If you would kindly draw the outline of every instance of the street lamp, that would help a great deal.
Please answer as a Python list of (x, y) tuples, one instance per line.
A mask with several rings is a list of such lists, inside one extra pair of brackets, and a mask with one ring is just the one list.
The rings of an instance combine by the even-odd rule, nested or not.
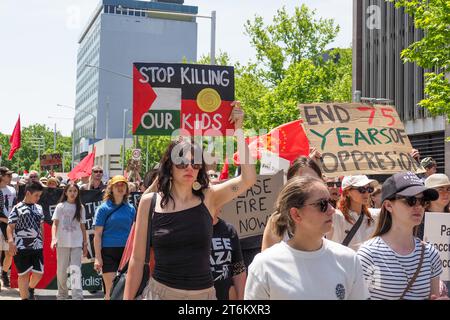
[[(96, 138), (96, 129), (95, 131), (96, 125), (96, 117), (93, 113), (85, 111), (79, 110), (78, 111), (78, 112), (83, 113), (89, 115), (93, 117), (93, 139), (95, 142)], [(74, 152), (75, 148), (75, 144), (74, 133), (72, 133), (72, 162), (71, 167), (73, 170), (74, 164), (74, 160), (75, 156)], [(77, 111), (75, 107), (70, 106), (61, 104), (57, 104), (57, 106), (70, 109)]]
[(125, 142), (126, 130), (126, 113), (131, 110), (129, 109), (123, 109), (123, 142), (122, 159), (122, 167), (123, 175), (125, 172), (125, 146), (126, 140)]

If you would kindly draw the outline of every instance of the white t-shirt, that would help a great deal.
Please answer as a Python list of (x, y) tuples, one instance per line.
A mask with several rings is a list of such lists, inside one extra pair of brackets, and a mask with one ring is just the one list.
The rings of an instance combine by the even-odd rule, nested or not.
[(83, 237), (81, 228), (80, 223), (86, 223), (85, 215), (85, 211), (84, 206), (81, 206), (81, 217), (80, 221), (74, 219), (76, 209), (76, 205), (69, 203), (66, 201), (57, 205), (52, 217), (52, 220), (58, 220), (59, 222), (56, 235), (58, 247), (74, 248), (83, 247)]
[[(369, 227), (368, 219), (369, 218), (365, 217), (362, 223), (350, 242), (348, 247), (356, 251), (357, 251), (360, 245), (366, 241), (370, 239), (377, 225), (380, 211), (380, 209), (375, 209), (369, 208), (369, 212), (370, 212), (373, 219)], [(332, 237), (326, 237), (330, 240), (337, 242), (341, 244), (353, 226), (354, 225), (345, 220), (343, 213), (339, 210), (337, 208), (333, 217), (333, 226)], [(360, 215), (354, 211), (349, 210), (349, 213), (356, 223)]]
[(313, 252), (306, 252), (293, 249), (285, 242), (281, 242), (256, 255), (249, 268), (244, 297), (247, 300), (347, 300), (366, 299), (370, 296), (363, 275), (359, 259), (354, 251), (346, 247), (323, 238), (322, 248)]
[[(415, 238), (415, 247), (412, 253), (405, 255), (401, 255), (392, 250), (383, 240), (381, 237), (375, 237), (362, 245), (357, 253), (360, 259), (371, 297), (374, 300), (398, 300), (416, 271), (419, 263), (422, 249), (420, 239)], [(431, 291), (430, 283), (432, 278), (439, 276), (442, 272), (442, 264), (437, 250), (430, 244), (425, 244), (424, 258), (421, 269), (413, 285), (405, 295), (403, 299), (416, 300), (421, 300), (428, 299)]]
[(1, 189), (4, 197), (4, 202), (5, 206), (4, 208), (4, 212), (7, 217), (9, 217), (9, 214), (14, 206), (14, 202), (16, 198), (16, 192), (15, 188), (10, 186), (7, 186)]

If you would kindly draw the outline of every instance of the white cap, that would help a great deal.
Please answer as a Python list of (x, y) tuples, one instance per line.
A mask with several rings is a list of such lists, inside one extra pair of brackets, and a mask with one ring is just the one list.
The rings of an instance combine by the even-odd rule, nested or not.
[(11, 183), (12, 185), (16, 185), (20, 179), (18, 174), (17, 173), (13, 173), (12, 176)]
[(365, 186), (370, 184), (374, 188), (378, 183), (376, 180), (370, 179), (365, 175), (355, 175), (353, 176), (345, 176), (342, 181), (342, 189), (346, 189), (352, 187), (360, 187)]

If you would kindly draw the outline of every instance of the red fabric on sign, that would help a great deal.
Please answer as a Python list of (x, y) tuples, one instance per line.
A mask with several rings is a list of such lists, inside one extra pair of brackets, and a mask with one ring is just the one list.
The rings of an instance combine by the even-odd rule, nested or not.
[(73, 181), (80, 178), (90, 176), (91, 174), (92, 168), (94, 164), (95, 154), (95, 146), (92, 152), (85, 157), (77, 166), (73, 168), (71, 172), (68, 173), (68, 177)]
[(12, 159), (14, 154), (21, 146), (21, 131), (20, 118), (20, 114), (19, 117), (17, 121), (14, 129), (9, 141), (11, 146), (10, 152), (8, 157), (8, 161)]
[[(56, 278), (57, 266), (56, 250), (52, 250), (50, 247), (51, 243), (51, 230), (52, 226), (47, 223), (44, 223), (43, 247), (44, 265), (44, 272), (43, 276), (38, 284), (36, 288), (40, 289), (44, 289), (48, 287), (52, 281)], [(11, 269), (10, 280), (11, 288), (18, 288), (18, 277), (17, 270), (13, 262)]]
[(228, 159), (225, 159), (225, 161), (224, 165), (220, 174), (219, 181), (226, 180), (229, 178), (229, 164)]
[[(219, 131), (222, 136), (226, 135), (226, 130), (230, 129), (234, 130), (234, 124), (228, 121), (232, 110), (231, 101), (222, 101), (221, 104), (217, 110), (209, 113), (202, 110), (198, 107), (196, 100), (182, 100), (181, 107), (181, 128), (185, 129), (193, 136), (195, 132), (198, 135), (204, 135), (205, 131), (211, 129)], [(198, 130), (195, 130), (195, 121), (203, 121), (204, 118), (205, 126)], [(207, 136), (218, 136), (219, 134), (206, 133)]]
[(148, 111), (156, 99), (157, 96), (151, 85), (147, 82), (145, 80), (141, 73), (137, 69), (136, 67), (133, 67), (133, 133), (135, 133), (140, 124), (142, 116)]

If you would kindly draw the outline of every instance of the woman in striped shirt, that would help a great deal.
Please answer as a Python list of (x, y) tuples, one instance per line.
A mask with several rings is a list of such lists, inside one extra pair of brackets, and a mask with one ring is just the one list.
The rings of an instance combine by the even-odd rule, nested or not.
[(386, 180), (382, 187), (382, 206), (377, 226), (373, 238), (363, 244), (357, 252), (361, 262), (365, 278), (368, 284), (371, 299), (406, 299), (413, 300), (434, 299), (439, 296), (439, 276), (442, 272), (442, 265), (438, 252), (432, 245), (422, 243), (414, 234), (415, 229), (421, 223), (424, 213), (424, 206), (438, 197), (436, 190), (425, 188), (422, 181), (412, 172), (405, 172), (395, 174)]

